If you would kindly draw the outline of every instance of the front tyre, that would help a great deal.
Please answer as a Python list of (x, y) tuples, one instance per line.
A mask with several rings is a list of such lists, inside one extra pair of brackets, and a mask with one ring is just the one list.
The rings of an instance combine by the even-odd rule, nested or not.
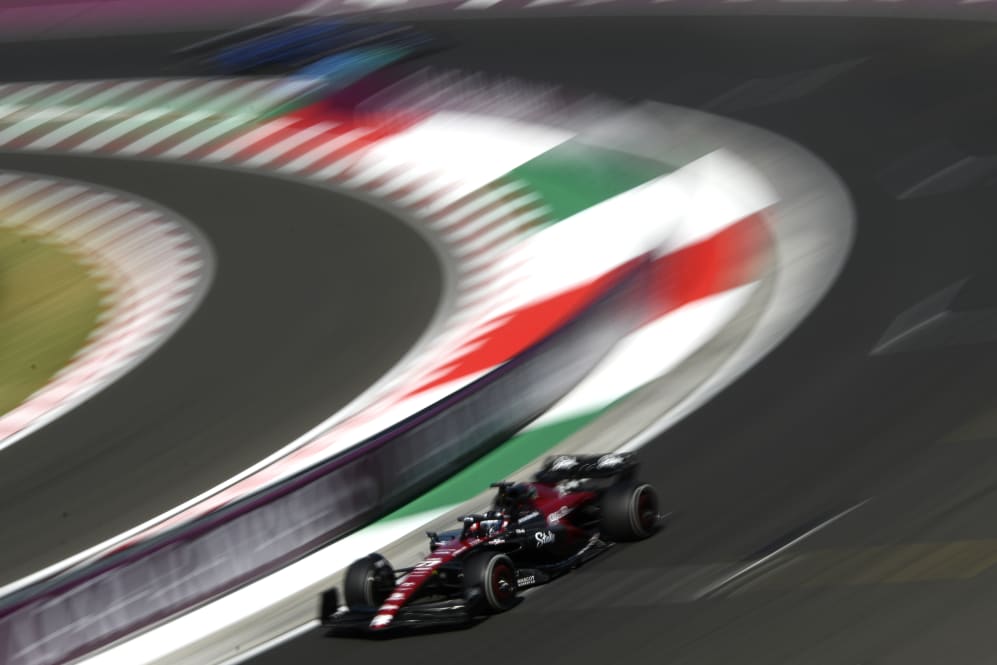
[(376, 608), (383, 604), (395, 588), (395, 575), (391, 566), (385, 558), (378, 554), (372, 554), (355, 561), (347, 569), (344, 580), (344, 595), (346, 604), (350, 610)]
[(463, 568), (465, 597), (470, 598), (477, 596), (483, 600), (487, 609), (492, 612), (501, 612), (509, 609), (516, 604), (517, 582), (515, 565), (507, 555), (496, 552), (481, 552), (468, 557)]
[(608, 540), (619, 542), (642, 540), (652, 535), (656, 530), (659, 518), (657, 493), (651, 485), (644, 483), (620, 483), (609, 488), (603, 496), (601, 502), (601, 535)]

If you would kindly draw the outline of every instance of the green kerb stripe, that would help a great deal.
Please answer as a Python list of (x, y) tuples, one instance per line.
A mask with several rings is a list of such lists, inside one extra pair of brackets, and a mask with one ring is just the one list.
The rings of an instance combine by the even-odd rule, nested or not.
[(556, 445), (588, 424), (601, 414), (600, 410), (520, 434), (459, 472), (424, 495), (382, 519), (394, 520), (456, 504), (475, 496), (487, 488), (490, 483), (502, 480), (507, 476), (548, 451)]
[[(485, 187), (493, 187), (512, 181), (523, 181), (530, 190), (538, 194), (550, 213), (536, 221), (543, 225), (550, 225), (570, 217), (583, 210), (676, 170), (674, 166), (611, 149), (588, 145), (576, 139), (564, 143), (521, 165)], [(502, 479), (546, 453), (558, 444), (590, 423), (613, 405), (609, 405), (591, 412), (519, 434), (414, 501), (385, 517), (382, 521), (394, 520), (451, 506), (477, 495), (491, 483)]]
[(555, 218), (563, 220), (587, 208), (663, 175), (673, 172), (675, 168), (664, 163), (605, 148), (588, 145), (575, 139), (564, 143), (517, 167), (506, 176), (521, 179), (540, 195), (552, 210)]

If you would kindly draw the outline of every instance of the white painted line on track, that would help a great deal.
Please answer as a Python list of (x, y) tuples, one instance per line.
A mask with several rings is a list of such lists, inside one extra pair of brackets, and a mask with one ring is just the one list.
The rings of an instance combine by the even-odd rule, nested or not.
[(293, 124), (296, 119), (282, 118), (277, 118), (261, 125), (247, 133), (239, 136), (225, 144), (205, 157), (206, 161), (223, 161), (231, 158), (261, 141)]
[(236, 114), (213, 125), (197, 133), (163, 153), (162, 157), (167, 159), (180, 158), (206, 145), (215, 139), (237, 128), (254, 120), (255, 116), (248, 114)]
[(320, 626), (321, 622), (318, 620), (312, 620), (250, 649), (245, 652), (217, 664), (220, 665), (237, 665), (268, 651), (284, 643), (292, 640)]
[(62, 126), (38, 139), (28, 147), (32, 149), (39, 149), (51, 147), (68, 138), (81, 130), (116, 114), (122, 111), (116, 104), (120, 103), (120, 99), (142, 84), (142, 81), (127, 81), (115, 85), (101, 93), (87, 99), (87, 105), (95, 110), (85, 114), (67, 124)]
[(259, 167), (269, 163), (286, 153), (334, 128), (337, 123), (327, 122), (320, 122), (313, 126), (304, 128), (263, 151), (250, 158), (245, 162), (248, 166)]
[[(104, 291), (100, 301), (103, 313), (70, 363), (58, 371), (45, 385), (13, 409), (0, 416), (0, 450), (12, 445), (105, 387), (109, 381), (147, 355), (166, 339), (197, 305), (213, 274), (210, 246), (176, 217), (151, 203), (118, 192), (48, 177), (39, 177), (11, 172), (0, 177), (0, 226), (12, 227), (30, 235), (44, 235), (46, 240), (65, 247), (87, 267)], [(164, 281), (162, 271), (177, 275), (196, 274), (195, 284), (180, 280)], [(19, 580), (0, 589), (1, 596), (18, 586)], [(136, 260), (136, 247), (142, 247), (144, 261)], [(170, 309), (154, 305), (168, 301)], [(203, 282), (204, 289), (190, 288)]]
[(848, 515), (864, 506), (873, 499), (870, 497), (831, 517), (765, 556), (750, 563), (708, 586), (695, 595), (694, 599), (698, 600), (711, 595), (745, 576), (776, 557)]
[(81, 151), (94, 151), (104, 147), (113, 141), (137, 129), (142, 126), (153, 122), (163, 116), (167, 115), (170, 111), (164, 108), (159, 108), (138, 113), (127, 120), (115, 125), (107, 130), (92, 137), (79, 145), (77, 149)]
[(455, 8), (459, 10), (474, 9), (484, 9), (499, 3), (502, 0), (466, 0), (465, 2)]
[(354, 128), (326, 142), (283, 166), (282, 170), (295, 171), (305, 169), (321, 159), (345, 148), (352, 143), (369, 134), (371, 130), (364, 128)]
[(483, 187), (573, 137), (573, 132), (506, 119), (445, 111), (432, 115), (414, 124), (403, 132), (385, 138), (370, 148), (370, 159), (389, 164), (418, 162), (429, 170), (458, 172), (462, 175), (450, 199), (454, 201)]
[(141, 137), (130, 144), (121, 148), (119, 153), (125, 155), (135, 155), (149, 150), (155, 146), (166, 141), (176, 134), (211, 117), (213, 113), (206, 111), (197, 111), (183, 115), (161, 127)]
[(450, 213), (431, 223), (431, 228), (440, 229), (448, 227), (468, 217), (491, 204), (500, 201), (503, 197), (516, 191), (524, 188), (523, 184), (517, 181), (513, 181), (502, 185), (481, 196), (474, 197), (466, 204)]

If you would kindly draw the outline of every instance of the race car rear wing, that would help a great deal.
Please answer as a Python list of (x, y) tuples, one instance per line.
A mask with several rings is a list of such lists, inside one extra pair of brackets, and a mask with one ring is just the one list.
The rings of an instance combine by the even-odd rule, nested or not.
[(576, 480), (606, 478), (634, 474), (638, 466), (636, 456), (632, 453), (610, 453), (599, 455), (562, 455), (548, 458), (544, 463), (540, 471), (536, 473), (535, 480), (539, 482), (553, 483), (568, 480)]

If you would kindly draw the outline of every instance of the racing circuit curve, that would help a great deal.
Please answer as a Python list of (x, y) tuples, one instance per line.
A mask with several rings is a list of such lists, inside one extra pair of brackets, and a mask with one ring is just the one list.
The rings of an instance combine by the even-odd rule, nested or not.
[[(213, 287), (186, 325), (152, 357), (85, 404), (7, 450), (0, 471), (0, 516), (6, 525), (0, 564), (5, 583), (72, 555), (167, 510), (244, 469), (273, 452), (273, 441), (290, 441), (325, 418), (383, 375), (412, 345), (430, 322), (442, 288), (438, 259), (422, 237), (389, 214), (356, 199), (285, 180), (207, 168), (93, 158), (2, 155), (0, 167), (42, 173), (110, 186), (162, 202), (199, 226), (216, 249), (219, 269)], [(286, 220), (276, 230), (270, 220)], [(330, 209), (342, 216), (330, 219)], [(286, 217), (293, 204), (295, 217)]]
[[(505, 662), (510, 654), (485, 647), (513, 639), (529, 648), (516, 657), (529, 662), (557, 661), (569, 649), (581, 663), (612, 661), (625, 651), (628, 662), (860, 662), (893, 663), (982, 662), (992, 646), (988, 598), (994, 590), (991, 480), (994, 460), (991, 414), (995, 356), (989, 346), (947, 346), (959, 330), (935, 329), (911, 353), (871, 355), (897, 316), (927, 297), (969, 276), (967, 286), (949, 306), (955, 313), (986, 311), (992, 304), (993, 192), (979, 186), (993, 177), (965, 178), (929, 198), (907, 199), (925, 179), (910, 154), (938, 140), (984, 157), (992, 151), (994, 94), (987, 84), (996, 44), (993, 28), (968, 24), (900, 24), (884, 21), (770, 18), (601, 19), (597, 21), (550, 19), (538, 22), (443, 23), (464, 45), (437, 58), (438, 63), (566, 82), (623, 97), (656, 99), (724, 113), (790, 136), (826, 159), (848, 183), (859, 211), (858, 241), (851, 260), (831, 297), (785, 345), (724, 395), (643, 451), (646, 475), (679, 512), (669, 531), (647, 544), (617, 552), (529, 597), (519, 608), (472, 630), (383, 643), (329, 642), (308, 634), (258, 658), (254, 662), (322, 662), (335, 659), (409, 660), (413, 654), (472, 653), (482, 662)], [(518, 52), (510, 58), (503, 46), (514, 29)], [(828, 521), (875, 497), (833, 523)]]
[[(992, 308), (996, 285), (992, 265), (994, 192), (981, 185), (993, 175), (961, 179), (927, 198), (906, 198), (902, 194), (931, 176), (930, 143), (947, 142), (970, 154), (990, 154), (996, 142), (990, 119), (997, 99), (987, 82), (997, 53), (997, 34), (989, 25), (829, 18), (602, 18), (595, 20), (559, 18), (426, 23), (458, 36), (461, 47), (435, 57), (436, 63), (565, 83), (625, 98), (650, 98), (730, 115), (795, 139), (827, 161), (845, 179), (858, 207), (858, 237), (851, 259), (831, 296), (785, 344), (724, 394), (642, 451), (646, 477), (678, 512), (669, 530), (647, 543), (618, 551), (528, 597), (520, 606), (469, 631), (430, 635), (382, 643), (322, 640), (317, 629), (250, 660), (254, 663), (411, 660), (414, 654), (472, 653), (478, 663), (508, 662), (509, 650), (480, 647), (512, 642), (517, 661), (556, 662), (570, 652), (578, 662), (689, 663), (966, 663), (984, 662), (994, 646), (988, 616), (995, 590), (992, 480), (995, 463), (991, 410), (997, 357), (984, 334), (981, 345), (953, 346), (959, 330), (935, 330), (910, 353), (871, 354), (899, 313), (969, 275), (969, 286), (950, 307), (957, 313)], [(509, 34), (515, 34), (515, 53), (508, 51)]]

